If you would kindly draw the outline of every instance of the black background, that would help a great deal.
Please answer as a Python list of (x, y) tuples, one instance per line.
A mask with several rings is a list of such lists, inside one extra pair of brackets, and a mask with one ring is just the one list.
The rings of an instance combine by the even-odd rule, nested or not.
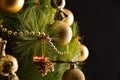
[(120, 38), (120, 33), (119, 29), (120, 25), (120, 1), (118, 0), (66, 0), (66, 8), (70, 9), (73, 13), (76, 21), (79, 23), (80, 31), (81, 36), (85, 36), (84, 37), (83, 43), (88, 47), (90, 54), (88, 59), (86, 60), (84, 65), (83, 66), (83, 71), (87, 80), (120, 80), (120, 54), (119, 50), (120, 50), (119, 44)]

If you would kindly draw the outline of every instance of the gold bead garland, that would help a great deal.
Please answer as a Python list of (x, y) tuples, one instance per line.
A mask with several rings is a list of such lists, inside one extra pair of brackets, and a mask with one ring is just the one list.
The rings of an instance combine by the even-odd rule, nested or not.
[(51, 43), (51, 38), (47, 35), (45, 33), (30, 31), (32, 32), (26, 31), (22, 32), (24, 31), (15, 31), (9, 30), (6, 28), (2, 26), (4, 25), (0, 25), (0, 28), (1, 30), (9, 35), (15, 35), (13, 36), (21, 35), (19, 36), (26, 35), (33, 35), (40, 36), (40, 39), (44, 39), (48, 41), (48, 45), (54, 50), (56, 54), (61, 55), (62, 55), (66, 52), (61, 52), (57, 49), (53, 43), (52, 41)]

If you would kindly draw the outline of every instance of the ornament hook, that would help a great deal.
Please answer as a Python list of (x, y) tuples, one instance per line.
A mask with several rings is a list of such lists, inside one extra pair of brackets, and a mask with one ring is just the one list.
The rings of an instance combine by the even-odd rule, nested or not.
[(51, 4), (53, 7), (59, 9), (57, 10), (62, 10), (65, 6), (66, 5), (66, 1), (64, 0), (51, 0)]
[(0, 43), (1, 47), (0, 51), (2, 56), (6, 56), (5, 50), (7, 41), (6, 40), (2, 40), (2, 38), (0, 38)]

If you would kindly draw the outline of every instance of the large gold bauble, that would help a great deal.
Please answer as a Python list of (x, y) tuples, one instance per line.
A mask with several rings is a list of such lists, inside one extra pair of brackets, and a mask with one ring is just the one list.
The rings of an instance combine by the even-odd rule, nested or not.
[(88, 49), (85, 45), (81, 44), (80, 43), (80, 47), (81, 51), (80, 50), (81, 55), (77, 58), (77, 61), (84, 61), (88, 58), (89, 54), (89, 50)]
[(63, 75), (62, 80), (85, 80), (85, 77), (82, 71), (76, 68), (74, 68), (72, 69), (66, 70), (64, 74)]
[(72, 25), (74, 21), (74, 17), (73, 13), (69, 10), (67, 9), (63, 9), (63, 11), (66, 15), (66, 17), (64, 17), (62, 21), (66, 22), (67, 24)]
[(55, 43), (56, 44), (59, 46), (63, 46), (68, 44), (71, 40), (72, 36), (72, 30), (69, 25), (62, 21), (57, 21), (53, 23), (51, 27), (52, 29), (51, 30), (52, 34), (51, 32), (50, 36), (53, 37), (52, 39)]
[(24, 4), (24, 0), (0, 0), (0, 7), (2, 11), (10, 13), (15, 13), (19, 11), (23, 6)]

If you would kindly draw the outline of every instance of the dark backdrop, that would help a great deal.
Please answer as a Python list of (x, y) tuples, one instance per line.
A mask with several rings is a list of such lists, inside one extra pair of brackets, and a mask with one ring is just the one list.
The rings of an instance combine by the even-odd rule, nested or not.
[(81, 32), (79, 33), (83, 36), (84, 34), (84, 38), (83, 43), (89, 48), (90, 54), (88, 59), (86, 60), (84, 65), (83, 66), (83, 71), (86, 77), (86, 80), (120, 80), (120, 54), (119, 50), (120, 50), (119, 44), (120, 38), (120, 27), (120, 0), (66, 0), (67, 3), (66, 6), (69, 9), (74, 13), (75, 19), (76, 20), (78, 21), (80, 29)]

